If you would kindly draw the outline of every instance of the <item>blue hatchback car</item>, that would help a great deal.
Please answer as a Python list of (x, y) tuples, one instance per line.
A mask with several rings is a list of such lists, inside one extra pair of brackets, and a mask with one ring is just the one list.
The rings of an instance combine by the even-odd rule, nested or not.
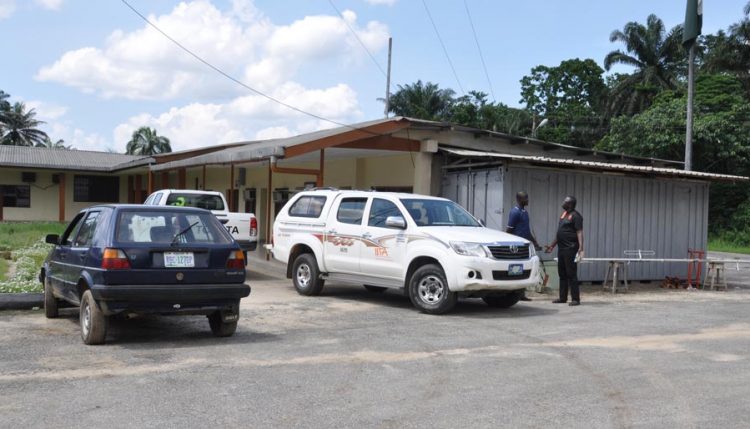
[(211, 331), (217, 336), (230, 336), (235, 332), (239, 316), (240, 299), (250, 294), (250, 287), (245, 284), (245, 262), (242, 250), (216, 218), (207, 210), (192, 208), (131, 205), (101, 205), (82, 210), (72, 221), (61, 236), (48, 235), (46, 241), (54, 245), (41, 269), (40, 279), (44, 285), (44, 314), (49, 318), (57, 317), (59, 306), (67, 304), (80, 307), (81, 337), (86, 344), (103, 344), (106, 337), (108, 316), (133, 313), (207, 315)]

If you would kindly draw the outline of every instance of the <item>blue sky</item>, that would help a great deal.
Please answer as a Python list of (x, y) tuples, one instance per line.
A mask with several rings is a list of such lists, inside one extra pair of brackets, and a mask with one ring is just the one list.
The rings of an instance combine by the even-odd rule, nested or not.
[[(268, 102), (201, 65), (151, 29), (118, 0), (99, 1), (69, 0), (0, 0), (0, 46), (4, 54), (0, 89), (36, 108), (52, 139), (62, 138), (79, 149), (124, 150), (129, 134), (140, 125), (150, 125), (171, 139), (175, 150), (239, 140), (285, 136), (332, 126)], [(129, 0), (137, 9), (153, 18), (167, 32), (205, 58), (246, 83), (288, 103), (336, 121), (350, 123), (382, 117), (385, 78), (347, 28), (352, 27), (383, 68), (386, 64), (388, 35), (394, 38), (393, 84), (405, 84), (421, 79), (460, 91), (420, 0), (332, 0), (345, 18), (344, 22), (327, 0), (198, 0), (181, 2), (169, 0)], [(608, 51), (621, 47), (608, 41), (609, 34), (629, 21), (644, 22), (651, 12), (662, 18), (668, 28), (683, 22), (685, 0), (634, 0), (617, 2), (589, 0), (504, 1), (467, 0), (488, 68), (496, 100), (514, 106), (519, 104), (520, 80), (536, 64), (555, 65), (568, 58), (592, 58), (600, 63)], [(490, 93), (462, 1), (427, 1), (463, 88)], [(724, 28), (739, 20), (746, 0), (705, 0), (704, 5), (704, 34)]]

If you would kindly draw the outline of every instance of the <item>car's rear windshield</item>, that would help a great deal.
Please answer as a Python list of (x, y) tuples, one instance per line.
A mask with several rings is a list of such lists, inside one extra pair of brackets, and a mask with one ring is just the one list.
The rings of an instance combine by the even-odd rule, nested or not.
[(219, 195), (205, 194), (175, 193), (171, 193), (168, 197), (165, 205), (171, 206), (188, 207), (193, 207), (211, 210), (224, 210), (225, 208), (222, 198)]
[(459, 205), (451, 201), (444, 200), (422, 199), (400, 199), (410, 216), (418, 226), (461, 226), (480, 227), (479, 223), (465, 210)]
[(119, 213), (116, 226), (116, 235), (118, 243), (148, 243), (169, 244), (173, 243), (190, 244), (231, 244), (232, 238), (211, 213), (193, 213), (164, 211), (145, 211), (124, 211)]

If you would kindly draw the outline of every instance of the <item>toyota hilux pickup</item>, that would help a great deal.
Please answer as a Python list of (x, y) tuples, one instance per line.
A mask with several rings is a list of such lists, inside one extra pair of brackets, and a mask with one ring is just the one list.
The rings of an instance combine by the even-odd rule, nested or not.
[(274, 258), (287, 264), (287, 274), (299, 294), (306, 295), (320, 294), (326, 280), (365, 285), (370, 292), (381, 292), (389, 288), (401, 290), (420, 311), (431, 314), (444, 314), (454, 307), (459, 296), (482, 298), (489, 306), (506, 308), (514, 305), (522, 298), (526, 288), (537, 284), (539, 280), (539, 259), (533, 246), (526, 240), (500, 231), (487, 228), (459, 205), (446, 199), (421, 195), (325, 189), (299, 192), (284, 206), (276, 218), (273, 229), (273, 244), (267, 246)]
[(209, 210), (216, 217), (245, 252), (251, 252), (256, 250), (258, 242), (258, 223), (255, 215), (251, 213), (242, 213), (230, 212), (225, 198), (222, 193), (214, 191), (165, 189), (152, 193), (143, 204), (147, 205), (193, 207)]

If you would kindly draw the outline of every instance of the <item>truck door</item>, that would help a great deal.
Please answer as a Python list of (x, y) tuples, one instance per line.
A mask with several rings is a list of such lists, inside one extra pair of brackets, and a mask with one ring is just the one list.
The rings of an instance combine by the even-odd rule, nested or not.
[(364, 214), (368, 198), (364, 197), (354, 197), (352, 198), (343, 198), (335, 203), (324, 236), (324, 252), (325, 264), (328, 272), (358, 274), (360, 268), (359, 259), (363, 245), (362, 239)]
[(360, 270), (361, 274), (391, 279), (404, 279), (404, 272), (406, 240), (405, 230), (386, 226), (386, 218), (391, 217), (402, 217), (405, 221), (405, 216), (394, 202), (381, 198), (373, 198), (369, 210), (366, 225), (363, 231), (363, 245), (360, 260)]

